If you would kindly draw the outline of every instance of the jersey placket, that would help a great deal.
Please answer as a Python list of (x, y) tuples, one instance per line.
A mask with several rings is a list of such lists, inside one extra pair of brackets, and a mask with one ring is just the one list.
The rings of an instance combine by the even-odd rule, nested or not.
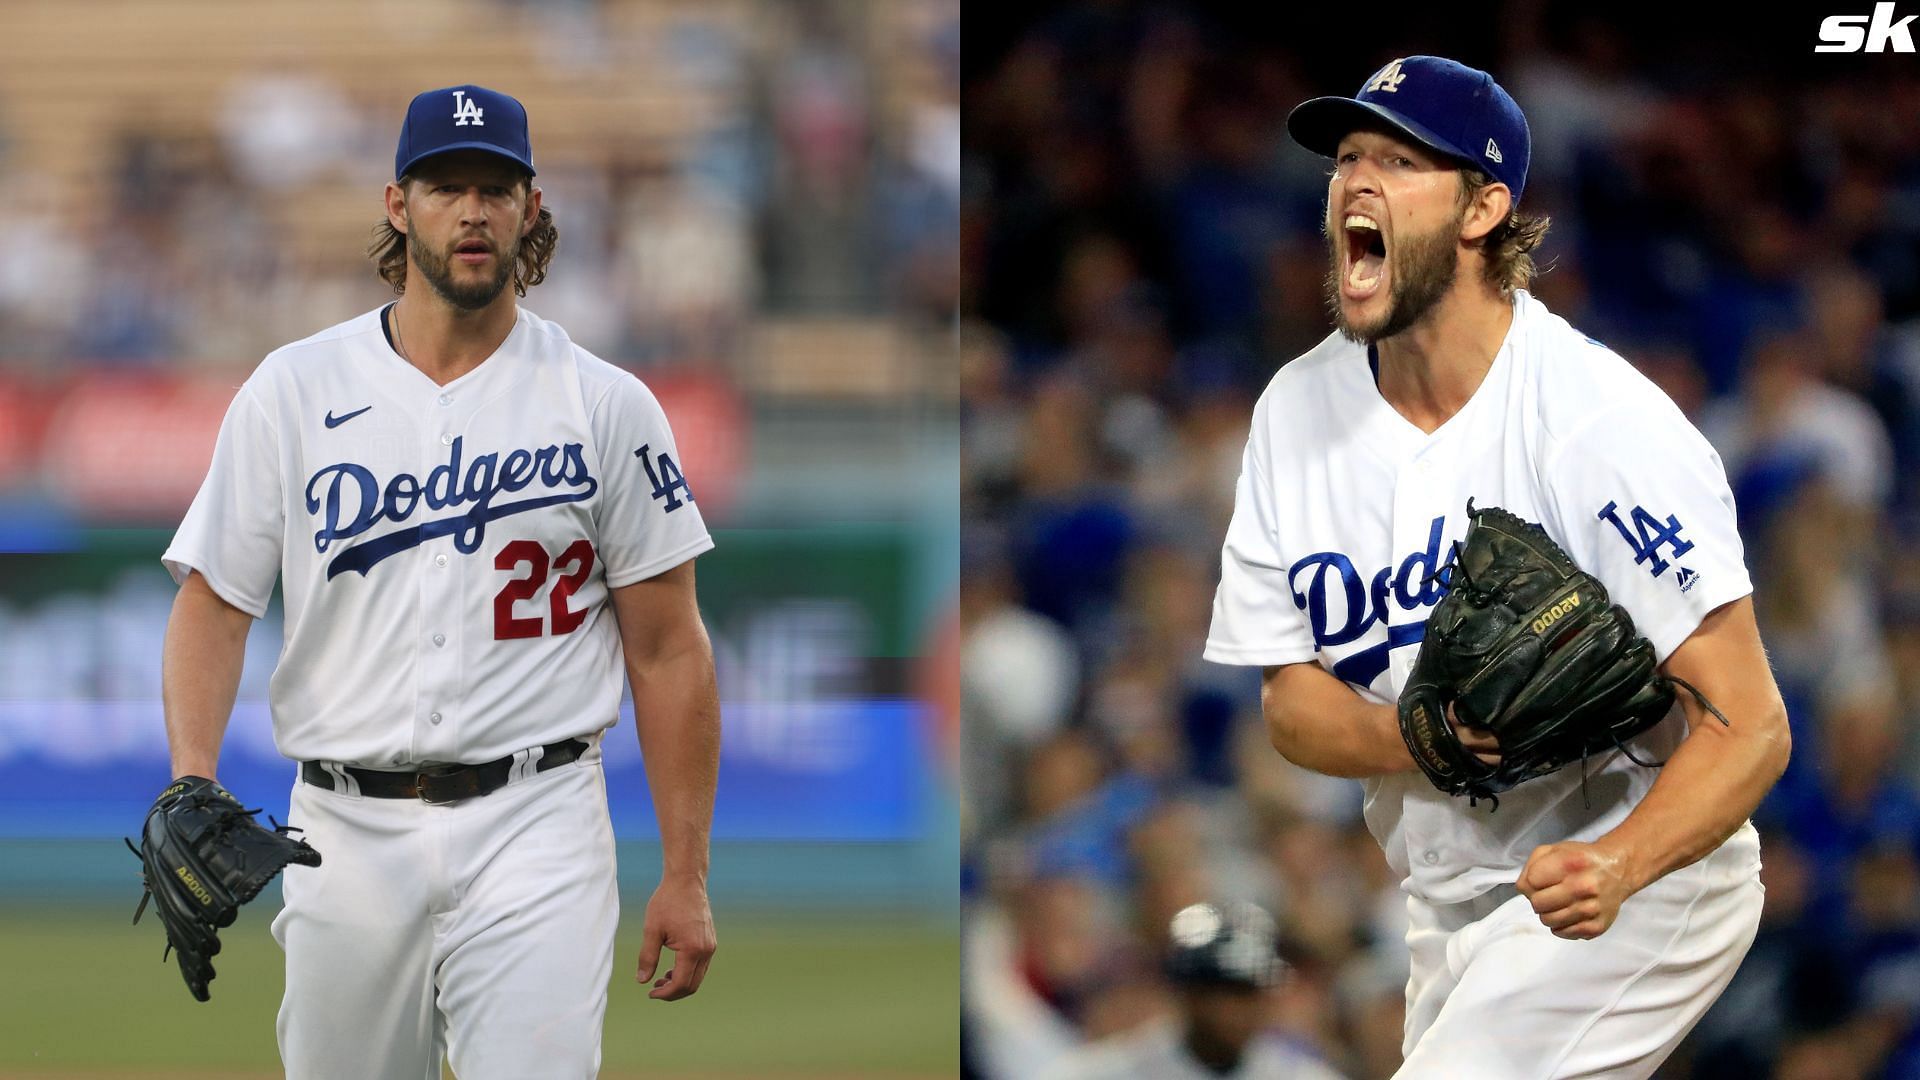
[[(1426, 442), (1414, 449), (1397, 476), (1394, 496), (1393, 545), (1396, 561), (1386, 603), (1389, 629), (1423, 623), (1432, 609), (1423, 604), (1423, 592), (1429, 595), (1439, 587), (1426, 579), (1444, 565), (1451, 546), (1445, 508), (1452, 488), (1451, 441), (1444, 437)], [(1412, 812), (1404, 814), (1404, 835), (1411, 875), (1417, 881), (1445, 871), (1447, 840), (1434, 826), (1442, 823), (1438, 816)], [(1417, 642), (1390, 649), (1389, 675), (1395, 699), (1404, 686), (1419, 650)], [(1437, 545), (1434, 536), (1435, 518), (1442, 520)]]
[[(414, 645), (418, 671), (413, 743), (419, 760), (458, 761), (461, 747), (460, 630), (465, 609), (461, 575), (472, 568), (463, 561), (480, 557), (458, 552), (453, 534), (428, 540), (418, 559), (420, 614)], [(464, 438), (468, 415), (462, 404), (472, 391), (442, 387), (428, 395), (422, 416), (424, 476), (452, 461), (456, 439), (464, 452), (449, 485), (456, 498), (466, 484), (465, 472), (472, 456)], [(463, 500), (434, 513), (435, 517), (459, 515), (472, 507)]]

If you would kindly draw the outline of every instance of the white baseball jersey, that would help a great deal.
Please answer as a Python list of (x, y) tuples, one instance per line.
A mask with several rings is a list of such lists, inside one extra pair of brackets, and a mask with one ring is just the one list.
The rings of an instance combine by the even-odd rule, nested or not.
[(218, 595), (256, 618), (265, 612), (277, 575), (284, 590), (285, 643), (269, 689), (277, 747), (287, 757), (385, 768), (427, 762), (480, 762), (610, 727), (616, 719), (625, 673), (607, 591), (664, 572), (712, 547), (661, 408), (642, 382), (574, 345), (561, 328), (520, 308), (514, 327), (492, 357), (443, 387), (396, 354), (384, 335), (380, 309), (271, 353), (239, 390), (223, 422), (207, 477), (163, 559), (177, 581), (198, 570)]
[[(1316, 661), (1373, 702), (1397, 701), (1441, 587), (1430, 579), (1465, 532), (1467, 499), (1536, 521), (1629, 612), (1662, 663), (1714, 608), (1751, 593), (1730, 490), (1718, 455), (1663, 393), (1614, 352), (1574, 329), (1523, 291), (1515, 292), (1513, 324), (1482, 384), (1461, 411), (1429, 435), (1405, 420), (1379, 395), (1369, 349), (1335, 334), (1278, 372), (1256, 406), (1226, 542), (1205, 657), (1221, 663), (1264, 666)], [(1503, 793), (1497, 809), (1440, 793), (1417, 771), (1365, 780), (1366, 821), (1411, 894), (1434, 904), (1458, 903), (1514, 880), (1536, 844), (1596, 839), (1624, 820), (1658, 775), (1614, 751), (1588, 761), (1584, 797), (1581, 768), (1575, 765)], [(1684, 736), (1684, 721), (1672, 716), (1633, 744), (1641, 760), (1665, 759)], [(1757, 864), (1755, 833), (1744, 828), (1728, 844), (1750, 846)]]

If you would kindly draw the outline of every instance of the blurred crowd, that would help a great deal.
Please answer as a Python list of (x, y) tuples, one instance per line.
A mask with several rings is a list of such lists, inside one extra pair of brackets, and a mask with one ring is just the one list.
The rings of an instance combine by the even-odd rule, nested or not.
[[(965, 1032), (971, 1076), (1041, 1076), (1079, 1046), (1172, 1016), (1179, 1000), (1156, 965), (1171, 915), (1197, 899), (1252, 900), (1278, 918), (1291, 975), (1270, 997), (1269, 1035), (1354, 1078), (1388, 1077), (1397, 1065), (1405, 969), (1403, 901), (1360, 817), (1359, 785), (1299, 771), (1271, 751), (1258, 716), (1258, 673), (1199, 660), (1252, 403), (1276, 368), (1325, 337), (1323, 206), (1328, 165), (1285, 137), (1287, 109), (1318, 93), (1351, 93), (1385, 61), (1438, 45), (1246, 32), (1176, 4), (1077, 0), (1012, 25), (989, 56), (969, 56), (962, 207), (963, 581)], [(1501, 32), (1456, 57), (1494, 72), (1527, 111), (1534, 150), (1526, 207), (1553, 217), (1534, 290), (1551, 308), (1637, 365), (1670, 394), (1719, 449), (1736, 494), (1761, 624), (1795, 730), (1794, 764), (1760, 811), (1769, 901), (1759, 939), (1737, 979), (1661, 1077), (1920, 1077), (1920, 282), (1920, 68), (1835, 65), (1813, 75), (1747, 71), (1707, 41), (1683, 64), (1597, 14), (1511, 2), (1485, 22)]]
[[(561, 249), (549, 278), (526, 303), (616, 363), (728, 366), (746, 345), (744, 330), (756, 314), (905, 318), (945, 327), (957, 302), (955, 234), (959, 197), (959, 4), (954, 0), (917, 0), (912, 10), (848, 0), (810, 1), (737, 6), (709, 17), (699, 5), (677, 5), (658, 37), (626, 41), (600, 4), (491, 5), (475, 26), (499, 25), (502, 39), (527, 37), (556, 72), (615, 72), (647, 83), (657, 99), (716, 104), (666, 146), (639, 145), (629, 133), (609, 129), (600, 152), (554, 153), (573, 117), (532, 113), (531, 124), (541, 187), (560, 227)], [(128, 122), (103, 157), (82, 206), (51, 177), (36, 171), (6, 130), (6, 102), (0, 99), (0, 173), (11, 193), (0, 209), (10, 255), (0, 267), (0, 373), (53, 374), (75, 366), (252, 368), (266, 352), (377, 305), (391, 295), (365, 258), (406, 97), (374, 92), (318, 62), (256, 65), (229, 82), (201, 122), (166, 129)], [(360, 205), (345, 242), (312, 251), (305, 223)]]

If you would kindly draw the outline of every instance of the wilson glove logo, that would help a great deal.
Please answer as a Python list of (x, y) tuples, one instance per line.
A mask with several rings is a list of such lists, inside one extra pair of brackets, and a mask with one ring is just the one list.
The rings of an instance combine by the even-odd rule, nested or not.
[(1837, 15), (1825, 17), (1820, 25), (1820, 44), (1815, 46), (1814, 52), (1853, 53), (1857, 52), (1878, 53), (1888, 52), (1911, 53), (1916, 51), (1909, 26), (1917, 16), (1911, 15), (1895, 20), (1895, 4), (1889, 0), (1875, 4), (1872, 15)]

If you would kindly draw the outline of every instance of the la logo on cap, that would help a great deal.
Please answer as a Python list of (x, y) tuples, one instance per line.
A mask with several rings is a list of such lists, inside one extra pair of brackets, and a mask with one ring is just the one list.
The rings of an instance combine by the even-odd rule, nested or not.
[(1402, 59), (1396, 59), (1380, 71), (1376, 77), (1369, 83), (1366, 89), (1370, 92), (1397, 92), (1398, 86), (1406, 77), (1401, 71)]
[(464, 90), (454, 90), (452, 95), (456, 98), (455, 121), (454, 126), (466, 126), (470, 123), (474, 126), (484, 126), (483, 116), (485, 111), (478, 106), (476, 102), (464, 99)]

